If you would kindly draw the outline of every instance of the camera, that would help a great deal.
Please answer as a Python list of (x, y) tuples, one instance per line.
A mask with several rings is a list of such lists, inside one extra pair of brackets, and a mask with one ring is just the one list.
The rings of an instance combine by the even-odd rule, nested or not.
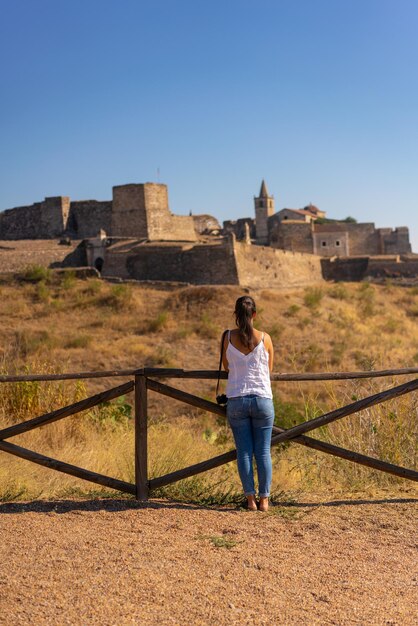
[(226, 405), (228, 400), (227, 396), (225, 394), (221, 394), (216, 396), (216, 400), (219, 405)]

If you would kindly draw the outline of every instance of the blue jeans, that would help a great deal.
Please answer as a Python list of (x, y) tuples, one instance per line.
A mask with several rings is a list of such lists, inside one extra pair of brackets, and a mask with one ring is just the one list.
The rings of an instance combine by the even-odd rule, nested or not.
[(272, 464), (270, 451), (272, 430), (274, 419), (274, 408), (272, 399), (251, 395), (227, 399), (227, 417), (233, 433), (237, 451), (237, 459), (238, 469), (243, 488), (246, 496), (255, 494), (253, 467), (253, 456), (256, 458), (259, 492), (260, 498), (269, 496), (272, 477)]

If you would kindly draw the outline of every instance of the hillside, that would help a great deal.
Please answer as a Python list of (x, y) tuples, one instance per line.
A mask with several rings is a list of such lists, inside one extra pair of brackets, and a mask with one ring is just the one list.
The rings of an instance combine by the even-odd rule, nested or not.
[[(21, 281), (3, 281), (0, 287), (0, 344), (3, 371), (87, 371), (148, 366), (205, 369), (217, 369), (219, 337), (223, 329), (234, 325), (232, 312), (236, 298), (242, 293), (239, 287), (197, 287), (163, 290), (131, 284), (112, 284), (95, 279), (77, 280), (70, 273), (61, 279), (35, 267)], [(263, 290), (252, 293), (258, 305), (257, 325), (271, 334), (276, 351), (275, 372), (363, 370), (418, 366), (418, 289), (384, 285), (357, 284), (333, 284), (289, 291)], [(83, 417), (73, 417), (20, 438), (28, 447), (129, 480), (133, 479), (131, 397)], [(232, 446), (229, 430), (218, 418), (150, 393), (150, 466), (153, 474), (206, 458)], [(328, 426), (315, 436), (411, 468), (416, 461), (417, 403), (413, 396), (409, 396)], [(358, 489), (399, 487), (400, 481), (291, 445), (275, 452), (277, 492), (309, 488)], [(372, 380), (319, 383), (274, 383), (277, 422), (285, 427), (405, 380), (376, 379)], [(102, 379), (81, 384), (4, 385), (0, 386), (0, 418), (3, 424), (31, 417), (117, 383)], [(61, 495), (67, 489), (86, 489), (85, 483), (0, 455), (0, 489), (11, 497), (39, 492)], [(215, 384), (209, 381), (178, 381), (177, 385), (213, 400)], [(208, 473), (209, 480), (237, 486), (234, 466)], [(208, 488), (203, 478), (194, 480), (195, 490)]]

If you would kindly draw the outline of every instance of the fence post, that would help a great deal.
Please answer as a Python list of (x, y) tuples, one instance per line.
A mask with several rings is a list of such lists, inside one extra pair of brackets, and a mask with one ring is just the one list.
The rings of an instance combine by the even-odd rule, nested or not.
[(149, 488), (148, 477), (147, 442), (147, 395), (146, 378), (144, 374), (139, 374), (135, 376), (135, 472), (136, 494), (136, 500), (147, 501)]

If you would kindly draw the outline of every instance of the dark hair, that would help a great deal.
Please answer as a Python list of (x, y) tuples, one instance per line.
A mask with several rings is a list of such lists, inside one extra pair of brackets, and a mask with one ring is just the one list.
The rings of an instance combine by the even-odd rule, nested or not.
[(254, 340), (253, 327), (251, 323), (253, 316), (256, 312), (256, 305), (254, 299), (249, 296), (243, 296), (238, 298), (235, 305), (235, 319), (239, 334), (242, 344), (250, 350), (254, 349)]

